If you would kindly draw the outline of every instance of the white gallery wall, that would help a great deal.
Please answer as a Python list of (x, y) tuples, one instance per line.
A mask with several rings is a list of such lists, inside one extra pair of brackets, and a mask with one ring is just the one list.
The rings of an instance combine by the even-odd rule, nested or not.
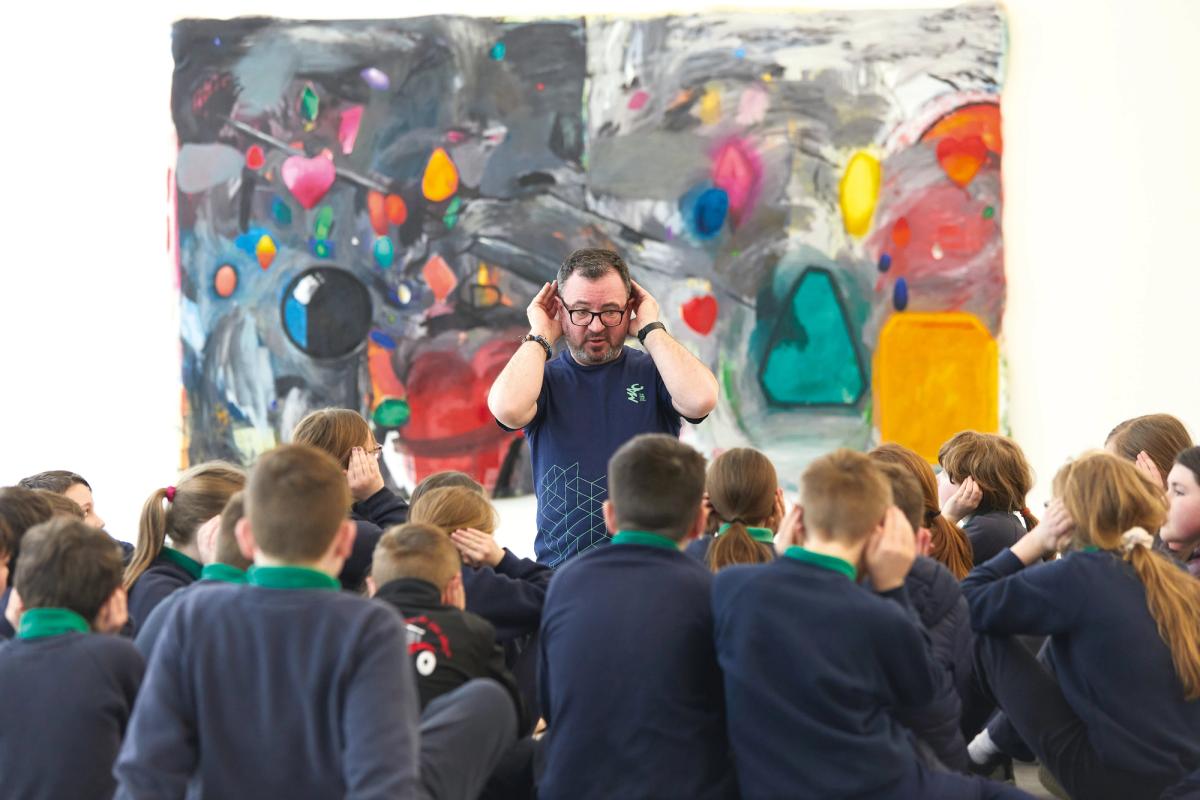
[[(168, 103), (171, 77), (170, 24), (183, 16), (390, 17), (424, 13), (431, 7), (414, 3), (245, 0), (140, 4), (33, 3), (10, 12), (0, 66), (5, 77), (3, 141), (4, 229), (0, 239), (0, 486), (42, 469), (71, 468), (93, 481), (100, 512), (118, 537), (133, 538), (142, 501), (153, 488), (171, 483), (180, 461), (180, 363), (174, 269), (167, 256), (167, 170), (174, 153)], [(1200, 360), (1195, 342), (1200, 290), (1196, 235), (1200, 230), (1200, 109), (1194, 84), (1200, 68), (1200, 4), (1191, 0), (1012, 0), (1006, 4), (1011, 37), (1004, 97), (1004, 227), (1009, 293), (1003, 347), (1007, 373), (1007, 425), (1029, 454), (1041, 479), (1033, 501), (1040, 502), (1056, 467), (1068, 456), (1101, 443), (1110, 427), (1127, 416), (1154, 411), (1175, 413), (1200, 437)], [(662, 0), (477, 2), (444, 0), (436, 11), (521, 17), (595, 13), (646, 14), (733, 6), (684, 6)], [(505, 503), (506, 530), (531, 535), (531, 502)], [(824, 8), (949, 6), (945, 2), (824, 2)], [(762, 1), (750, 7), (797, 7)]]

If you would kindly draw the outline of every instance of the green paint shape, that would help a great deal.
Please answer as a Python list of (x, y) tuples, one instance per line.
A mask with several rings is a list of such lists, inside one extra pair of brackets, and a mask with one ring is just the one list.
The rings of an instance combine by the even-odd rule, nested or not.
[(491, 49), (490, 54), (491, 58), (498, 61), (503, 60), (506, 54), (506, 46), (504, 42), (500, 41), (495, 43)]
[(452, 229), (458, 221), (459, 211), (461, 204), (460, 198), (456, 196), (449, 204), (443, 216), (443, 222), (447, 229)]
[(319, 97), (311, 85), (305, 87), (301, 97), (301, 112), (304, 119), (309, 122), (314, 122), (318, 116), (319, 108)]
[(865, 391), (864, 373), (851, 334), (851, 328), (830, 273), (822, 269), (810, 269), (805, 272), (791, 298), (790, 311), (778, 324), (760, 376), (761, 383), (769, 399), (778, 405), (853, 405)]
[(404, 426), (410, 420), (411, 412), (407, 399), (386, 398), (374, 410), (372, 418), (376, 426), (384, 428), (395, 428)]
[(983, 209), (982, 214), (983, 219), (990, 219), (994, 217), (995, 213), (995, 209), (989, 205)]
[(290, 225), (292, 221), (292, 213), (290, 208), (285, 201), (278, 197), (275, 197), (272, 206), (272, 210), (274, 218), (280, 225)]
[(318, 239), (328, 239), (333, 225), (333, 209), (329, 206), (322, 206), (318, 211), (314, 226), (314, 236)]
[(386, 269), (392, 267), (394, 260), (394, 247), (390, 238), (383, 237), (376, 240), (373, 250), (375, 259), (379, 267)]

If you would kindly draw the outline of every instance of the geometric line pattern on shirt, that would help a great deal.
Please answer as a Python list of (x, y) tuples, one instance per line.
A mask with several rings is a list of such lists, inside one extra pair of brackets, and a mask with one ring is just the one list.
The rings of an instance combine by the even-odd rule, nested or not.
[(603, 514), (603, 504), (607, 496), (607, 475), (593, 481), (579, 477), (579, 464), (563, 468), (553, 464), (539, 480), (538, 518), (545, 548), (549, 551), (548, 566), (556, 566), (574, 554), (592, 549), (606, 541), (608, 536)]

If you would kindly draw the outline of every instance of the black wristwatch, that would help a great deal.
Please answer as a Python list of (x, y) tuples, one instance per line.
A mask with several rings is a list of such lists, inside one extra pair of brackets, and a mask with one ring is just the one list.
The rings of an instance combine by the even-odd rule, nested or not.
[(543, 336), (530, 333), (524, 336), (521, 340), (522, 343), (527, 342), (536, 342), (544, 349), (547, 361), (551, 360), (553, 356), (553, 352), (549, 341)]
[(636, 335), (643, 347), (645, 344), (645, 340), (649, 333), (655, 330), (666, 330), (665, 324), (660, 321), (656, 321), (643, 326)]

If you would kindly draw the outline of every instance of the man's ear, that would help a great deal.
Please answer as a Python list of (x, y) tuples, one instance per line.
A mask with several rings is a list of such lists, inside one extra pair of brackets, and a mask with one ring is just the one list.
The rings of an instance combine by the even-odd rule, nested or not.
[(615, 509), (610, 500), (605, 500), (603, 507), (604, 520), (608, 531), (610, 535), (615, 535), (619, 532)]
[(126, 591), (123, 586), (118, 586), (110, 595), (102, 606), (96, 617), (92, 622), (93, 629), (98, 633), (111, 634), (118, 633), (125, 625), (128, 620), (127, 599)]
[(246, 559), (253, 561), (256, 549), (256, 543), (250, 525), (248, 517), (244, 516), (238, 520), (235, 526), (235, 536), (238, 544), (239, 550)]

